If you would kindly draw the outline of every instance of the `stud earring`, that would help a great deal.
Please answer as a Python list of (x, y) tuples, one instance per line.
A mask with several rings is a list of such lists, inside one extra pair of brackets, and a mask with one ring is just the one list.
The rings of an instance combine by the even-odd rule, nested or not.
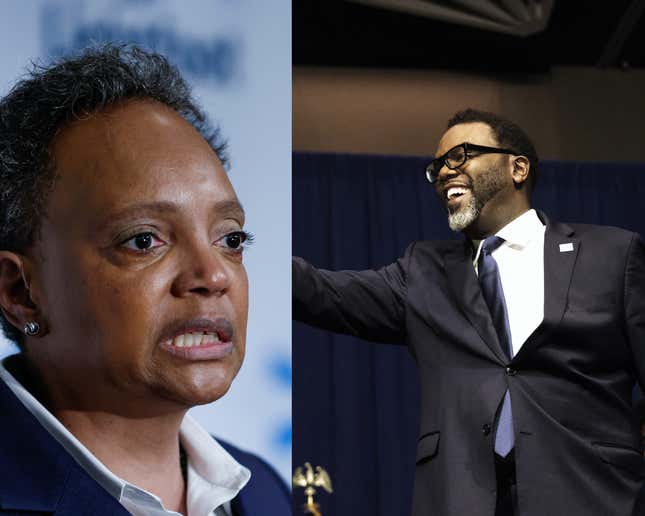
[(40, 331), (40, 327), (38, 323), (34, 321), (30, 321), (25, 324), (25, 325), (23, 329), (24, 333), (29, 336), (37, 336)]

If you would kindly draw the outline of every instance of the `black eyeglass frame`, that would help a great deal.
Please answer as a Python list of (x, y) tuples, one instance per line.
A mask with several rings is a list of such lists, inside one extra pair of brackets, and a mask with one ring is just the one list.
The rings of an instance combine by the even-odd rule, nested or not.
[[(498, 148), (479, 145), (465, 142), (451, 148), (441, 156), (432, 160), (430, 164), (426, 167), (426, 179), (432, 184), (436, 182), (440, 171), (445, 165), (448, 169), (453, 170), (461, 166), (470, 159), (479, 155), (497, 153), (513, 155), (523, 155), (511, 149)], [(446, 156), (459, 147), (463, 147), (464, 151), (464, 158), (462, 162), (454, 166), (447, 165)], [(471, 150), (479, 153), (474, 156), (470, 154)]]

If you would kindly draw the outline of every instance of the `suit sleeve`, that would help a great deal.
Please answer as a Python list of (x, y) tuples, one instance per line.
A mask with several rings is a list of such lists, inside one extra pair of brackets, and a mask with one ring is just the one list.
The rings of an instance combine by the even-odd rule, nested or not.
[(377, 270), (351, 271), (332, 271), (317, 269), (301, 258), (293, 257), (293, 319), (327, 330), (347, 334), (368, 340), (393, 343), (405, 343), (406, 272), (413, 244), (411, 245), (404, 256), (395, 262)]
[(628, 338), (632, 352), (635, 372), (642, 391), (645, 392), (645, 244), (639, 235), (635, 234), (631, 243), (626, 265), (625, 284), (625, 308), (626, 326)]

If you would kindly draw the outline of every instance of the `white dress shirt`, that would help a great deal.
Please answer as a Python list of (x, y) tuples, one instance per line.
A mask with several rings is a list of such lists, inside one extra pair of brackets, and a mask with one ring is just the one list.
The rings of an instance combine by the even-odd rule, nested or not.
[[(526, 340), (541, 323), (544, 316), (544, 245), (545, 227), (538, 217), (536, 211), (532, 209), (517, 217), (495, 234), (504, 239), (504, 243), (491, 253), (497, 263), (506, 304), (512, 343), (513, 355), (516, 355)], [(474, 263), (476, 270), (483, 240), (478, 245)]]
[[(190, 416), (186, 415), (181, 423), (179, 439), (187, 455), (187, 488), (186, 499), (188, 516), (231, 516), (230, 502), (246, 484), (250, 478), (250, 471), (239, 463), (220, 445)], [(15, 378), (6, 368), (3, 360), (0, 364), (0, 377), (18, 398), (43, 426), (67, 451), (92, 478), (114, 497), (134, 516), (179, 516), (179, 513), (165, 509), (159, 497), (116, 476), (102, 463)]]

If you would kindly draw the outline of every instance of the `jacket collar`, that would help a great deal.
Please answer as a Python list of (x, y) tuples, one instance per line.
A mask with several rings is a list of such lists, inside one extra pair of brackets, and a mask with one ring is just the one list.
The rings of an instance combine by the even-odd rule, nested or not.
[[(57, 516), (75, 516), (79, 514), (91, 514), (95, 516), (125, 516), (129, 514), (121, 504), (98, 484), (45, 429), (18, 399), (4, 381), (0, 378), (0, 456), (2, 460), (0, 471), (0, 510), (29, 511), (53, 513)], [(279, 479), (271, 477), (267, 465), (261, 466), (257, 458), (219, 440), (220, 444), (239, 462), (253, 471), (251, 480), (230, 503), (235, 516), (267, 513), (267, 500), (274, 498), (275, 506), (290, 499), (284, 485)], [(267, 514), (281, 514), (277, 512)]]
[(488, 307), (485, 302), (473, 265), (473, 249), (470, 241), (466, 240), (451, 249), (444, 256), (447, 280), (455, 300), (455, 304), (476, 331), (477, 334), (488, 350), (492, 359), (498, 362), (507, 362), (505, 354), (497, 336)]
[(291, 514), (291, 494), (286, 485), (273, 469), (255, 455), (245, 452), (219, 439), (220, 444), (241, 464), (251, 470), (252, 474), (248, 483), (231, 502), (231, 508), (234, 516), (241, 516), (261, 514), (268, 516), (287, 514)]
[(52, 436), (45, 430), (17, 398), (4, 382), (0, 380), (0, 456), (2, 456), (2, 468), (0, 468), (0, 509), (48, 512), (61, 516), (77, 514), (81, 507), (84, 514), (107, 515), (128, 514), (123, 507), (88, 475), (84, 471)]
[(542, 212), (538, 210), (538, 215), (546, 226), (544, 249), (544, 317), (542, 323), (527, 340), (514, 358), (514, 362), (519, 363), (535, 349), (547, 340), (549, 336), (559, 325), (565, 313), (570, 285), (581, 242), (576, 236), (573, 228), (567, 224), (552, 221)]
[[(527, 340), (512, 361), (519, 361), (542, 342), (559, 324), (565, 311), (568, 292), (580, 242), (575, 236), (573, 228), (567, 224), (551, 221), (543, 212), (536, 210), (539, 218), (546, 225), (544, 249), (544, 279), (545, 285), (544, 298), (545, 302), (543, 322)], [(472, 264), (472, 244), (467, 240), (447, 251), (444, 256), (447, 278), (458, 307), (475, 330), (495, 360), (501, 363), (509, 362), (500, 344)]]

